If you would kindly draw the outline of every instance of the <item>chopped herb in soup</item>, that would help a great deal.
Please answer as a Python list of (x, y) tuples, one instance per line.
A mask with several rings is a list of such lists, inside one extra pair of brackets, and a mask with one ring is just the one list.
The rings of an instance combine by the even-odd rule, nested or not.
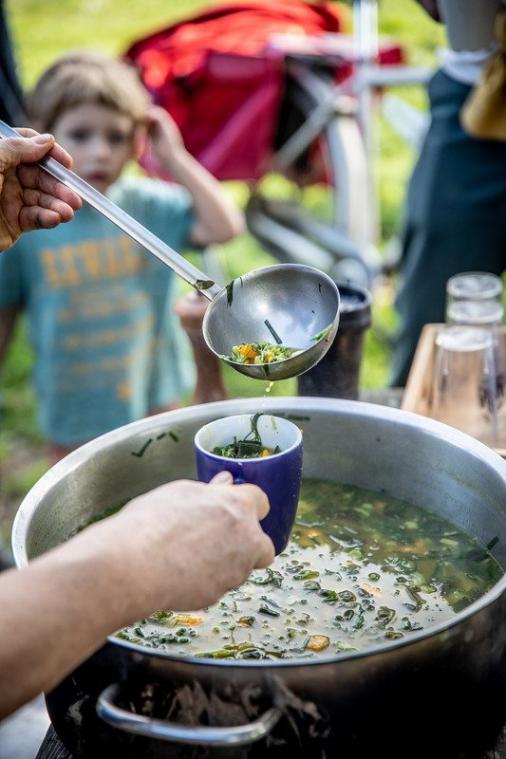
[(234, 437), (233, 442), (223, 447), (215, 447), (212, 452), (216, 455), (234, 459), (255, 458), (263, 458), (280, 452), (279, 445), (273, 449), (265, 447), (258, 441), (244, 439), (240, 440)]
[(237, 459), (242, 458), (257, 458), (266, 457), (280, 452), (279, 445), (274, 448), (268, 448), (263, 443), (258, 428), (258, 419), (262, 414), (258, 413), (251, 417), (251, 430), (245, 437), (239, 440), (234, 436), (233, 441), (227, 445), (214, 447), (212, 451), (213, 454), (229, 458)]
[(303, 484), (297, 518), (288, 547), (268, 569), (254, 571), (246, 583), (225, 595), (218, 603), (207, 609), (186, 614), (161, 611), (119, 632), (118, 637), (143, 645), (176, 653), (211, 658), (252, 659), (279, 659), (297, 657), (312, 657), (362, 649), (389, 641), (405, 638), (415, 632), (444, 621), (485, 593), (504, 573), (498, 562), (472, 538), (437, 515), (385, 495), (351, 486), (307, 479)]
[(277, 345), (266, 342), (264, 343), (244, 343), (233, 346), (230, 355), (225, 358), (237, 363), (246, 364), (266, 364), (281, 361), (289, 358), (299, 352), (299, 349), (289, 347), (282, 345)]
[(331, 324), (330, 324), (311, 338), (312, 340), (317, 342), (323, 339), (328, 337), (328, 336), (331, 331), (333, 325)]

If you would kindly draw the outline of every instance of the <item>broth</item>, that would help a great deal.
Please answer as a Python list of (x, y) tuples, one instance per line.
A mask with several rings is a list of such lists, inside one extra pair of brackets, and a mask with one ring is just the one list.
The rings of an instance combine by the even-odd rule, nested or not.
[(214, 658), (253, 659), (307, 658), (353, 650), (361, 650), (386, 641), (399, 639), (446, 620), (481, 596), (501, 578), (503, 571), (496, 559), (472, 538), (439, 516), (389, 496), (351, 486), (316, 480), (304, 480), (296, 521), (288, 547), (267, 570), (256, 570), (241, 587), (228, 593), (216, 604), (205, 610), (189, 614), (162, 611), (117, 633), (118, 637), (152, 648), (159, 648), (173, 653)]

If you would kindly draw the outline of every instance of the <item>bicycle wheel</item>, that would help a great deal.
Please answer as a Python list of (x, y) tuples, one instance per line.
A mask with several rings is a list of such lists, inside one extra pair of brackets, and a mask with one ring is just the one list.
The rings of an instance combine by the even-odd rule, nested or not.
[[(375, 226), (371, 200), (372, 189), (365, 147), (355, 114), (355, 102), (339, 95), (328, 73), (297, 62), (288, 65), (288, 78), (284, 101), (281, 108), (277, 141), (280, 146), (274, 158), (274, 172), (256, 186), (247, 207), (248, 228), (277, 259), (284, 261), (296, 261), (321, 268), (336, 280), (349, 281), (368, 286), (379, 269), (379, 256), (373, 244)], [(313, 182), (316, 174), (325, 181)]]

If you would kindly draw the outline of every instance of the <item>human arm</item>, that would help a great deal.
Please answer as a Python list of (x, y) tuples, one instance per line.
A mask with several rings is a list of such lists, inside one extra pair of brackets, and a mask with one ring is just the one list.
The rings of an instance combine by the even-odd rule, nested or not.
[(241, 584), (255, 567), (267, 566), (275, 556), (272, 544), (257, 523), (268, 511), (267, 497), (252, 485), (231, 486), (231, 476), (222, 474), (209, 485), (187, 481), (174, 482), (134, 499), (116, 515), (91, 526), (69, 541), (30, 563), (26, 569), (3, 573), (0, 578), (0, 718), (41, 691), (50, 689), (72, 669), (101, 645), (108, 634), (159, 609), (194, 610), (211, 604), (228, 590)]
[(192, 198), (195, 220), (190, 234), (192, 243), (203, 246), (214, 243), (222, 243), (244, 232), (244, 221), (242, 213), (226, 196), (219, 182), (186, 150), (180, 133), (176, 125), (166, 111), (154, 105), (149, 112), (147, 126), (150, 143), (163, 168), (171, 174), (177, 182), (188, 190)]
[(202, 330), (203, 319), (209, 303), (206, 298), (193, 291), (179, 298), (174, 305), (174, 310), (191, 343), (196, 370), (196, 382), (193, 393), (192, 404), (206, 403), (224, 399), (228, 397), (221, 371), (221, 361), (208, 347), (205, 341)]
[(48, 154), (70, 168), (72, 162), (70, 156), (56, 143), (51, 135), (39, 135), (31, 129), (20, 129), (19, 132), (26, 137), (0, 139), (0, 251), (10, 247), (24, 232), (39, 228), (52, 228), (73, 218), (73, 214), (81, 205), (81, 200), (77, 195), (35, 164)]
[(11, 308), (0, 308), (0, 367), (3, 362), (7, 349), (12, 337), (16, 321), (19, 311), (16, 307)]

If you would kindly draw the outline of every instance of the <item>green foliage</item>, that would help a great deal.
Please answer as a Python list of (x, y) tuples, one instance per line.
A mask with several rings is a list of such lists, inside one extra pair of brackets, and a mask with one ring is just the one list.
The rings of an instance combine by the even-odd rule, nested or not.
[(20, 499), (26, 494), (47, 470), (47, 464), (45, 460), (39, 460), (17, 469), (11, 473), (6, 475), (3, 480), (3, 491), (5, 495), (18, 497)]
[(32, 363), (32, 352), (28, 343), (24, 320), (20, 320), (15, 333), (14, 339), (9, 348), (6, 359), (0, 370), (0, 462), (3, 458), (2, 451), (8, 448), (7, 441), (12, 437), (20, 436), (39, 443), (40, 437), (35, 416), (35, 401), (33, 389), (30, 380), (30, 374)]
[(121, 54), (134, 39), (163, 27), (208, 5), (204, 0), (127, 0), (7, 0), (7, 8), (16, 45), (17, 58), (24, 85), (30, 87), (43, 70), (59, 55), (69, 50), (89, 48), (113, 54)]

